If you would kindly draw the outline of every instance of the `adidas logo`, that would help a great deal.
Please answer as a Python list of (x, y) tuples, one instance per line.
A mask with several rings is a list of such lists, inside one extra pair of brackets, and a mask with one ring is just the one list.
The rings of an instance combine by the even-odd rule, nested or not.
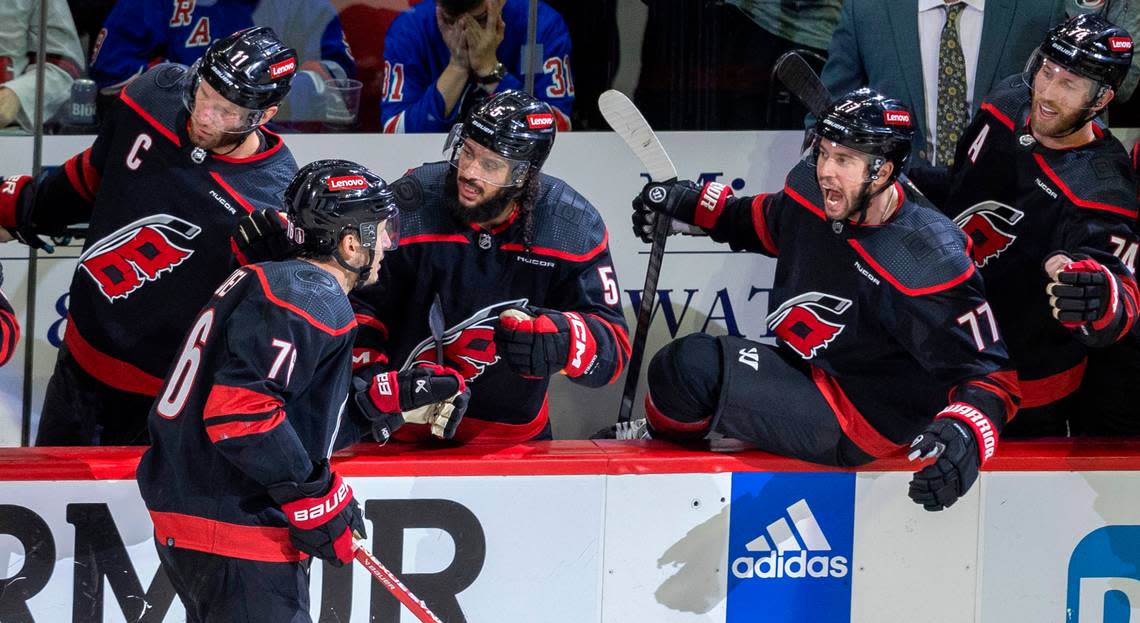
[[(790, 525), (784, 516), (766, 526), (766, 534), (761, 534), (745, 545), (745, 549), (757, 556), (740, 556), (733, 560), (731, 567), (733, 575), (739, 579), (806, 578), (836, 578), (847, 577), (849, 570), (847, 557), (827, 554), (832, 548), (804, 498), (787, 507), (787, 515), (792, 521)], [(813, 554), (817, 552), (826, 552), (821, 555)]]

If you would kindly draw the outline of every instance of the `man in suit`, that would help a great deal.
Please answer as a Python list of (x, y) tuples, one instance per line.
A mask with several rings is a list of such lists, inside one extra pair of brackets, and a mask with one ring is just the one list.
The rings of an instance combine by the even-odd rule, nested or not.
[(846, 0), (830, 45), (828, 59), (821, 78), (831, 93), (845, 93), (865, 85), (899, 99), (915, 113), (917, 131), (913, 141), (916, 164), (948, 165), (952, 161), (954, 145), (985, 96), (1005, 77), (1023, 70), (1029, 56), (1053, 24), (1063, 21), (1069, 0)]

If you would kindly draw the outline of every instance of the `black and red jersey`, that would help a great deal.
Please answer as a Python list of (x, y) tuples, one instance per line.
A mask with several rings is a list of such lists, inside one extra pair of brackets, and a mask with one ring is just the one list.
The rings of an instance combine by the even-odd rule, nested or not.
[[(521, 378), (499, 359), (493, 337), (499, 313), (509, 306), (526, 305), (580, 314), (595, 342), (597, 362), (588, 372), (570, 380), (591, 387), (602, 386), (618, 378), (629, 355), (628, 331), (620, 304), (618, 284), (608, 245), (608, 232), (596, 209), (562, 180), (543, 174), (532, 216), (534, 230), (530, 249), (525, 245), (526, 218), (515, 218), (490, 231), (458, 222), (447, 210), (443, 198), (448, 162), (423, 165), (408, 174), (418, 180), (425, 194), (421, 209), (402, 211), (400, 249), (384, 259), (378, 284), (353, 295), (361, 326), (356, 363), (387, 362), (394, 369), (405, 368), (418, 360), (436, 361), (435, 347), (428, 325), (429, 308), (438, 293), (446, 325), (444, 339), (444, 364), (464, 374), (472, 393), (468, 410), (455, 435), (459, 441), (521, 441), (535, 437), (548, 425), (547, 379)], [(426, 427), (406, 425), (395, 433), (399, 440), (425, 439)]]
[[(1020, 376), (1025, 408), (1048, 405), (1076, 390), (1083, 374), (1088, 346), (1104, 346), (1121, 338), (1134, 323), (1139, 296), (1130, 265), (1134, 262), (1138, 243), (1134, 228), (1138, 211), (1136, 186), (1126, 150), (1108, 130), (1094, 123), (1095, 140), (1079, 147), (1055, 151), (1038, 144), (1029, 129), (1030, 91), (1019, 74), (1006, 79), (985, 99), (977, 115), (957, 145), (955, 164), (945, 179), (949, 187), (938, 191), (940, 209), (960, 226), (971, 239), (973, 260), (982, 272), (993, 308)], [(1108, 331), (1088, 333), (1067, 329), (1053, 318), (1046, 291), (1049, 280), (1043, 267), (1044, 259), (1058, 250), (1075, 259), (1090, 256), (1114, 274), (1126, 315)], [(918, 170), (913, 180), (926, 191), (926, 181)]]
[(757, 252), (778, 258), (767, 322), (780, 347), (809, 362), (814, 382), (834, 410), (845, 434), (872, 456), (887, 456), (905, 446), (950, 402), (966, 403), (988, 416), (999, 431), (1018, 409), (1017, 382), (980, 278), (967, 253), (966, 237), (919, 196), (909, 196), (902, 183), (895, 184), (899, 208), (886, 223), (874, 227), (832, 222), (825, 215), (814, 168), (802, 162), (792, 169), (781, 192), (753, 197), (731, 197), (697, 219), (714, 240), (729, 243), (733, 249)]
[(0, 367), (6, 364), (13, 358), (20, 335), (20, 327), (13, 308), (4, 293), (0, 290)]
[(247, 265), (226, 278), (194, 319), (147, 420), (152, 444), (140, 461), (136, 477), (155, 527), (156, 540), (167, 545), (251, 560), (284, 561), (304, 558), (290, 543), (285, 516), (266, 492), (269, 484), (308, 481), (316, 463), (330, 457), (351, 381), (352, 344), (357, 324), (346, 294), (330, 273), (303, 260)]
[(183, 104), (180, 80), (187, 68), (179, 65), (160, 65), (145, 73), (126, 88), (104, 122), (94, 144), (45, 177), (38, 187), (33, 218), (37, 231), (50, 233), (73, 223), (90, 222), (87, 237), (70, 289), (69, 320), (63, 341), (86, 372), (113, 388), (154, 396), (183, 335), (211, 292), (236, 266), (228, 239), (239, 218), (255, 208), (281, 208), (283, 192), (296, 170), (295, 161), (279, 136), (264, 131), (265, 149), (247, 158), (233, 159), (194, 148), (187, 135), (188, 114)]

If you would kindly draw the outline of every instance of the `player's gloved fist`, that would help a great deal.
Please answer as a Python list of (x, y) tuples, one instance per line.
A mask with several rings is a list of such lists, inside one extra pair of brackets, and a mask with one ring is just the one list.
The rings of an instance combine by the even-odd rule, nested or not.
[[(640, 193), (633, 201), (633, 213), (632, 217), (634, 233), (645, 242), (651, 242), (652, 232), (657, 214), (667, 215), (683, 224), (706, 228), (713, 227), (728, 197), (732, 196), (732, 190), (725, 185), (713, 182), (707, 183), (702, 187), (691, 181), (651, 182), (645, 185)], [(694, 233), (691, 228), (673, 222), (670, 233)]]
[(235, 256), (242, 265), (260, 262), (281, 260), (287, 258), (294, 252), (295, 248), (288, 234), (289, 223), (284, 214), (276, 210), (268, 209), (260, 209), (252, 212), (241, 218), (231, 237), (234, 246)]
[(1053, 316), (1068, 328), (1078, 328), (1087, 323), (1099, 321), (1108, 313), (1114, 312), (1117, 303), (1116, 280), (1108, 269), (1092, 258), (1064, 262), (1070, 259), (1057, 253), (1046, 260), (1046, 270), (1049, 271), (1050, 266), (1066, 262), (1050, 273), (1053, 279), (1046, 287)]
[(362, 539), (367, 535), (359, 506), (354, 497), (351, 489), (337, 473), (331, 472), (327, 461), (323, 461), (315, 467), (313, 475), (304, 483), (286, 482), (270, 485), (268, 492), (272, 499), (280, 505), (289, 523), (289, 533), (292, 544), (299, 550), (312, 556), (326, 560), (337, 566), (351, 562), (354, 550), (353, 537), (355, 531)]
[(574, 311), (565, 313), (541, 308), (530, 308), (526, 309), (510, 308), (501, 313), (495, 331), (497, 354), (502, 357), (513, 371), (523, 377), (536, 378), (548, 377), (560, 371), (571, 377), (581, 376), (592, 370), (597, 361), (597, 345), (583, 317)]
[(0, 178), (0, 226), (6, 230), (18, 241), (36, 249), (42, 249), (49, 253), (54, 253), (54, 247), (35, 233), (31, 220), (35, 194), (35, 182), (31, 176), (21, 175)]
[(936, 458), (935, 462), (916, 472), (909, 485), (909, 497), (929, 511), (940, 511), (952, 505), (969, 490), (978, 477), (980, 466), (991, 457), (996, 449), (997, 435), (988, 418), (976, 409), (963, 403), (954, 403), (941, 412), (912, 442), (908, 459), (912, 461)]
[(432, 363), (422, 363), (404, 371), (381, 371), (375, 366), (354, 377), (355, 399), (360, 409), (373, 424), (373, 431), (377, 441), (386, 441), (394, 431), (405, 422), (430, 425), (435, 436), (446, 439), (452, 438), (467, 408), (470, 393), (461, 374), (455, 370)]

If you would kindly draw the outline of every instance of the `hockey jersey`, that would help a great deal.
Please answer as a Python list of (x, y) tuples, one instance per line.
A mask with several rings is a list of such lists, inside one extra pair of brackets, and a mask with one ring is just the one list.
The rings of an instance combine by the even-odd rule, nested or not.
[(266, 149), (242, 160), (195, 149), (187, 136), (187, 116), (178, 83), (186, 68), (177, 64), (154, 67), (124, 90), (92, 146), (52, 171), (39, 183), (32, 217), (37, 230), (49, 234), (73, 223), (89, 222), (87, 237), (70, 289), (69, 317), (63, 341), (84, 370), (105, 384), (121, 390), (153, 396), (198, 308), (208, 299), (212, 290), (236, 267), (229, 240), (238, 218), (257, 208), (281, 209), (283, 192), (298, 167), (279, 136), (265, 131)]
[[(458, 103), (449, 114), (445, 114), (443, 97), (434, 84), (450, 61), (450, 53), (437, 24), (435, 0), (426, 0), (399, 17), (393, 22), (386, 36), (384, 50), (385, 85), (381, 108), (381, 127), (385, 133), (412, 133), (447, 132), (487, 95), (470, 80)], [(570, 67), (571, 42), (568, 30), (560, 15), (544, 3), (538, 2), (536, 43), (539, 49), (533, 94), (552, 106), (559, 131), (569, 130), (574, 88)], [(506, 0), (502, 14), (505, 25), (504, 37), (497, 51), (497, 57), (507, 70), (507, 75), (496, 87), (497, 92), (524, 89), (524, 56), (528, 26), (528, 0)]]
[[(586, 373), (570, 380), (593, 388), (617, 379), (629, 357), (629, 340), (604, 224), (595, 207), (561, 180), (542, 174), (540, 192), (533, 210), (533, 246), (524, 245), (525, 218), (515, 218), (491, 231), (460, 223), (449, 214), (443, 202), (444, 179), (451, 166), (442, 162), (422, 166), (408, 173), (420, 182), (424, 195), (421, 209), (402, 211), (400, 250), (384, 259), (378, 284), (353, 294), (361, 328), (355, 355), (358, 364), (386, 362), (394, 369), (406, 368), (418, 360), (435, 361), (435, 349), (427, 321), (434, 295), (439, 295), (447, 329), (443, 338), (445, 365), (463, 373), (472, 394), (468, 409), (455, 435), (458, 441), (523, 441), (541, 434), (548, 423), (547, 388), (550, 380), (518, 377), (497, 354), (493, 333), (501, 311), (513, 305), (526, 305), (581, 314), (596, 344), (597, 363)], [(398, 440), (426, 439), (426, 426), (407, 425), (395, 432)]]
[[(1024, 408), (1049, 405), (1076, 390), (1085, 369), (1087, 346), (1103, 346), (1121, 337), (1132, 326), (1140, 297), (1133, 274), (1120, 258), (1136, 254), (1137, 238), (1133, 230), (1138, 210), (1135, 182), (1125, 149), (1107, 129), (1094, 124), (1095, 141), (1074, 149), (1054, 150), (1039, 145), (1029, 131), (1030, 92), (1019, 74), (1004, 80), (984, 101), (978, 113), (958, 144), (947, 191), (934, 191), (946, 197), (938, 206), (962, 228), (972, 241), (972, 257), (984, 276), (992, 305), (1021, 378)], [(1086, 336), (1063, 327), (1051, 314), (1046, 287), (1049, 279), (1043, 268), (1044, 259), (1057, 250), (1071, 256), (1089, 256), (1108, 268), (1117, 277), (1119, 293), (1128, 311), (1128, 318), (1114, 334)], [(915, 172), (915, 182), (926, 191), (926, 181)]]
[(1010, 368), (1005, 347), (984, 292), (983, 282), (967, 255), (967, 241), (960, 230), (900, 183), (895, 184), (900, 206), (888, 222), (878, 226), (838, 225), (827, 220), (814, 169), (801, 161), (791, 170), (781, 193), (730, 199), (699, 219), (713, 240), (729, 243), (734, 250), (749, 250), (778, 258), (767, 320), (779, 346), (810, 362), (814, 382), (835, 411), (844, 432), (866, 452), (879, 457), (893, 454), (911, 441), (949, 401), (965, 403), (985, 414), (999, 431), (1015, 414), (1018, 402), (1017, 376)]
[(20, 327), (13, 308), (4, 293), (0, 291), (0, 367), (6, 364), (13, 358), (20, 335)]
[(156, 540), (170, 546), (260, 561), (295, 561), (306, 557), (291, 545), (285, 516), (266, 492), (270, 484), (308, 481), (317, 463), (330, 457), (349, 390), (352, 346), (356, 325), (349, 300), (331, 274), (301, 259), (244, 266), (223, 281), (194, 321), (147, 420), (153, 445), (143, 455), (137, 470), (137, 482), (154, 524)]

